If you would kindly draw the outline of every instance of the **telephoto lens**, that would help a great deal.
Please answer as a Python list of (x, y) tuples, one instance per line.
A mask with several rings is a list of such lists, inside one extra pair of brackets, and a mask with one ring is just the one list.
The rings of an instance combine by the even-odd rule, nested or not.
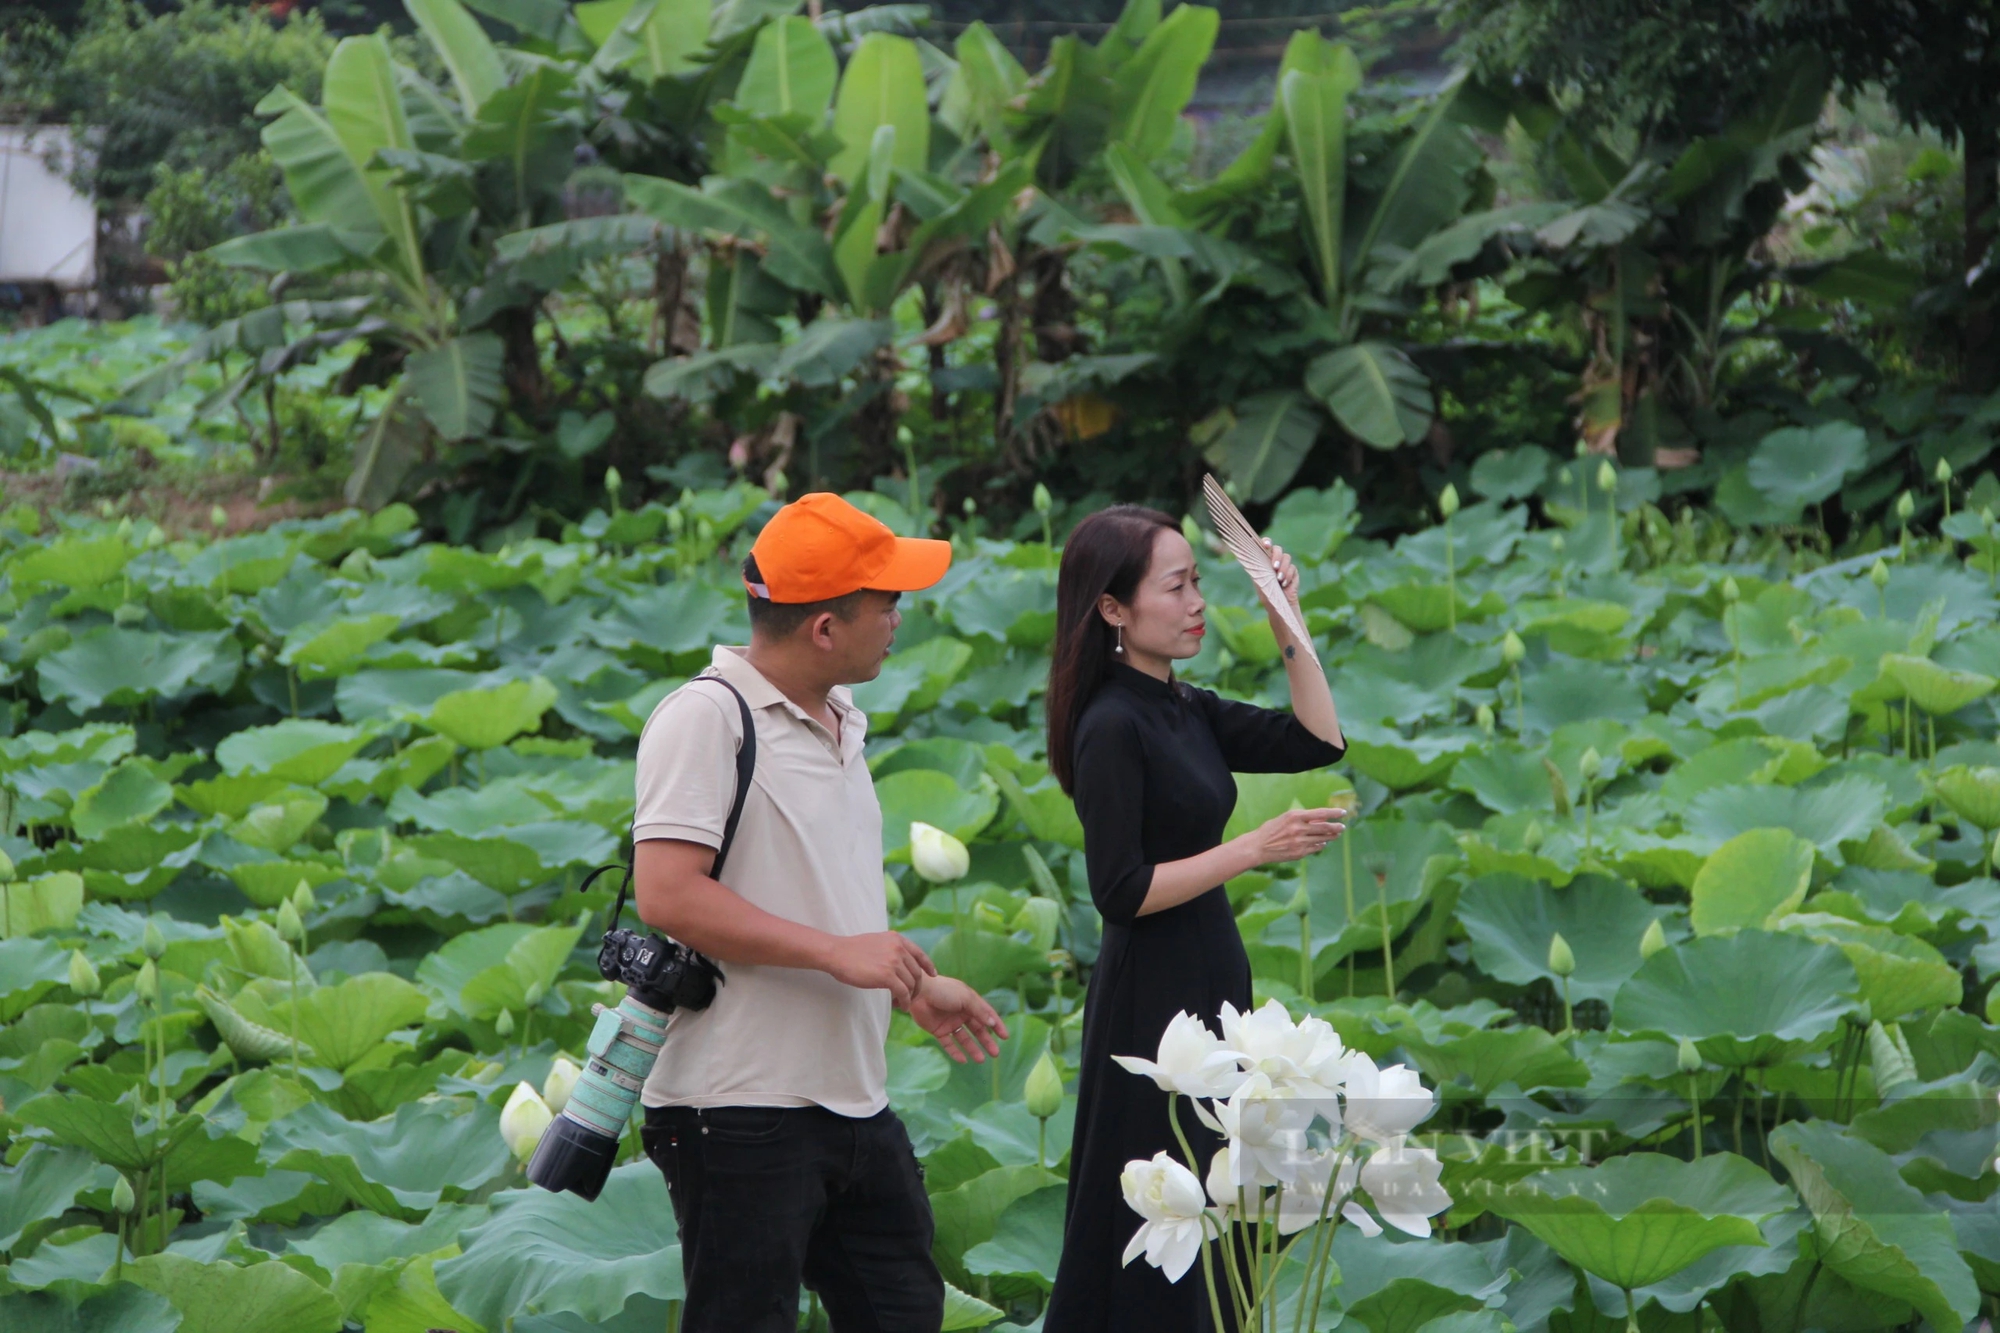
[(587, 1061), (564, 1108), (545, 1131), (527, 1167), (528, 1180), (551, 1191), (571, 1191), (590, 1201), (598, 1197), (614, 1164), (620, 1140), (647, 1077), (664, 1042), (669, 1013), (646, 1004), (628, 993), (614, 1009), (595, 1005), (596, 1022), (586, 1045)]

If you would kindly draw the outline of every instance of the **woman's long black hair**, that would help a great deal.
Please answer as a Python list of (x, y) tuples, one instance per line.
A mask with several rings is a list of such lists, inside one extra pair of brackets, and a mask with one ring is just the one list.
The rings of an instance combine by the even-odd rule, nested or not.
[(1114, 633), (1096, 609), (1103, 594), (1128, 604), (1151, 562), (1153, 546), (1161, 528), (1179, 532), (1179, 523), (1164, 513), (1141, 505), (1116, 505), (1089, 516), (1070, 534), (1059, 567), (1053, 660), (1045, 699), (1048, 765), (1065, 793), (1073, 794), (1073, 743), (1078, 720), (1116, 659), (1113, 653)]

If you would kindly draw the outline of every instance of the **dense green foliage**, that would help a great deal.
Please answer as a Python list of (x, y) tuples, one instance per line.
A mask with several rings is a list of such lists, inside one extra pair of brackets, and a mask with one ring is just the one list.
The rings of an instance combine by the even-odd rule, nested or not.
[[(1388, 543), (1362, 538), (1352, 492), (1297, 490), (1278, 505), (1270, 531), (1302, 561), (1305, 603), (1351, 742), (1337, 772), (1242, 779), (1233, 830), (1352, 788), (1353, 831), (1317, 859), (1228, 885), (1261, 994), (1325, 1017), (1353, 1048), (1415, 1065), (1443, 1099), (1428, 1125), (1456, 1203), (1439, 1238), (1369, 1240), (1343, 1227), (1324, 1328), (1573, 1330), (1613, 1326), (1633, 1302), (1642, 1329), (1957, 1328), (2000, 1294), (1992, 1205), (2000, 1046), (1991, 981), (2000, 964), (2000, 750), (1996, 736), (2000, 536), (1959, 498), (1944, 534), (1834, 562), (1716, 519), (1665, 518), (1639, 472), (1582, 478), (1527, 449), (1483, 458), (1448, 522)], [(745, 627), (734, 561), (774, 501), (745, 485), (619, 510), (487, 552), (420, 541), (408, 507), (340, 514), (210, 543), (172, 540), (149, 523), (5, 519), (5, 908), (0, 954), (1, 1320), (9, 1327), (217, 1331), (660, 1329), (680, 1288), (658, 1173), (635, 1159), (594, 1206), (527, 1188), (500, 1135), (501, 1103), (582, 1046), (590, 1003), (611, 999), (581, 944), (609, 893), (566, 891), (625, 837), (636, 732), (655, 700)], [(1028, 1069), (1048, 1049), (1068, 1079), (1097, 936), (1072, 811), (1041, 763), (1039, 713), (1057, 551), (962, 534), (946, 583), (915, 598), (882, 676), (862, 687), (898, 925), (1007, 1012), (1015, 1032), (997, 1068), (955, 1067), (901, 1020), (892, 1035), (892, 1096), (925, 1160), (956, 1329), (1032, 1324), (1053, 1274), (1072, 1099), (1042, 1127), (1022, 1104)], [(1239, 569), (1207, 559), (1212, 635), (1185, 677), (1245, 698), (1282, 700), (1273, 642)], [(927, 889), (906, 864), (913, 819), (970, 843), (968, 879)]]

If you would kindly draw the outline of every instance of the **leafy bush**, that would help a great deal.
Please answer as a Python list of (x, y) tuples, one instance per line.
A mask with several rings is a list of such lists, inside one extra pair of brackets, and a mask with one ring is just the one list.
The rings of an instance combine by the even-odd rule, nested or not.
[[(1287, 495), (1269, 529), (1302, 562), (1306, 614), (1333, 682), (1350, 750), (1334, 772), (1241, 778), (1232, 830), (1351, 789), (1352, 831), (1313, 862), (1247, 874), (1227, 886), (1259, 993), (1329, 1022), (1350, 1048), (1417, 1068), (1442, 1101), (1420, 1132), (1456, 1204), (1430, 1241), (1336, 1235), (1329, 1321), (1534, 1330), (1639, 1320), (1868, 1329), (1968, 1321), (2000, 1288), (1990, 1226), (2000, 1065), (2000, 879), (1997, 532), (1961, 506), (1938, 534), (1839, 560), (1648, 503), (1644, 473), (1581, 478), (1528, 451), (1484, 457), (1449, 524), (1378, 541), (1344, 485)], [(0, 742), (0, 922), (0, 1170), (6, 1325), (70, 1316), (140, 1329), (665, 1326), (681, 1287), (661, 1183), (633, 1144), (596, 1205), (527, 1188), (502, 1133), (502, 1103), (532, 1097), (610, 995), (585, 943), (610, 890), (568, 891), (626, 835), (636, 734), (656, 700), (746, 628), (734, 562), (774, 501), (743, 485), (592, 513), (560, 534), (478, 550), (423, 542), (408, 507), (341, 513), (216, 542), (172, 539), (151, 525), (5, 515), (1, 653), (12, 734)], [(1041, 762), (1039, 717), (1056, 551), (962, 533), (948, 580), (916, 597), (879, 679), (860, 687), (901, 929), (996, 1000), (1015, 1030), (998, 1065), (955, 1067), (900, 1019), (891, 1034), (891, 1097), (926, 1165), (954, 1329), (1032, 1324), (1055, 1272), (1073, 1095), (1040, 1125), (1023, 1093), (1044, 1051), (1068, 1082), (1097, 938), (1074, 815)], [(1205, 555), (1213, 634), (1182, 674), (1237, 697), (1282, 702), (1282, 670), (1241, 570)], [(969, 876), (927, 889), (907, 864), (915, 820), (967, 841)], [(900, 522), (893, 499), (855, 498)]]

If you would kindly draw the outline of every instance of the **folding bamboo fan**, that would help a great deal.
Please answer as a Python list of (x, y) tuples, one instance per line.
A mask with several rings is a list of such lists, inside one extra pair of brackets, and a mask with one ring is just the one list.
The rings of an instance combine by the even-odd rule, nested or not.
[(1217, 535), (1272, 606), (1286, 626), (1316, 664), (1319, 660), (1311, 637), (1281, 586), (1272, 562), (1257, 533), (1211, 473), (1204, 477), (1203, 493), (1211, 524)]

